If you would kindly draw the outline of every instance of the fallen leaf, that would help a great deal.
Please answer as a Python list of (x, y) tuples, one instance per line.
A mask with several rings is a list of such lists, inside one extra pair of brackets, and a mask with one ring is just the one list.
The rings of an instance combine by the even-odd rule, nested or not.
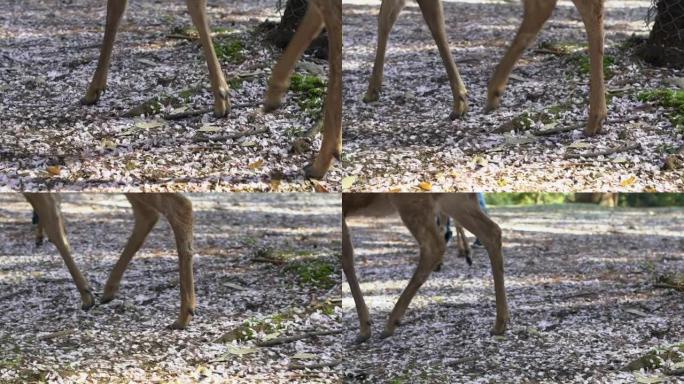
[(350, 187), (356, 182), (357, 178), (356, 176), (345, 176), (341, 181), (341, 186), (343, 191), (350, 188)]
[(317, 355), (315, 354), (303, 352), (301, 352), (296, 354), (291, 357), (293, 359), (313, 359), (317, 358)]
[(52, 165), (54, 166), (48, 166), (47, 168), (47, 172), (52, 175), (57, 176), (61, 173), (61, 169), (60, 166), (56, 165)]
[(218, 132), (222, 131), (222, 128), (220, 127), (209, 124), (204, 124), (196, 131), (201, 132), (210, 133), (214, 132)]
[(419, 184), (419, 188), (424, 191), (431, 191), (432, 189), (432, 184), (428, 182), (420, 182)]
[(157, 120), (152, 120), (154, 121), (138, 121), (135, 125), (136, 128), (145, 129), (150, 129), (160, 127), (164, 125), (163, 122), (161, 122)]
[(244, 347), (232, 345), (228, 345), (228, 354), (234, 355), (241, 356), (257, 352), (259, 350), (255, 347)]
[(256, 170), (262, 167), (264, 162), (262, 159), (261, 159), (249, 164), (248, 167), (253, 170)]
[(631, 186), (635, 184), (637, 181), (637, 177), (633, 175), (632, 175), (628, 177), (622, 180), (621, 179), (620, 186), (625, 187)]

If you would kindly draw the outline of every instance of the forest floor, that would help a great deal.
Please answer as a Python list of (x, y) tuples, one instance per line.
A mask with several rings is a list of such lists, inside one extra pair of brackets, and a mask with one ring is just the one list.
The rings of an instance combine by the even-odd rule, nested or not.
[[(169, 226), (162, 218), (124, 275), (119, 296), (112, 302), (82, 312), (77, 290), (55, 247), (51, 243), (35, 248), (30, 207), (19, 194), (0, 194), (0, 302), (2, 306), (0, 313), (0, 383), (43, 382), (229, 382), (233, 383), (274, 382), (340, 382), (336, 366), (341, 356), (340, 329), (341, 320), (339, 250), (340, 244), (340, 195), (328, 194), (280, 194), (190, 195), (195, 209), (195, 265), (197, 312), (188, 329), (179, 332), (166, 329), (176, 318), (179, 307), (177, 255)], [(120, 195), (68, 195), (62, 205), (75, 261), (91, 283), (97, 298), (133, 226), (128, 202)], [(260, 342), (286, 336), (300, 336), (310, 332), (325, 332), (329, 334), (271, 346), (258, 346)]]
[[(192, 117), (173, 119), (168, 115), (214, 108), (207, 68), (197, 36), (184, 2), (130, 2), (116, 39), (106, 92), (95, 106), (84, 106), (79, 103), (94, 73), (104, 32), (106, 2), (83, 0), (57, 2), (27, 1), (2, 1), (0, 9), (0, 188), (6, 190), (45, 189), (107, 191), (119, 189), (189, 191), (227, 190), (256, 191), (284, 191), (339, 190), (340, 168), (334, 165), (323, 182), (311, 182), (304, 178), (303, 167), (313, 159), (320, 145), (320, 138), (315, 129), (322, 102), (319, 90), (299, 89), (289, 92), (288, 99), (281, 109), (271, 114), (261, 112), (261, 103), (272, 68), (281, 52), (264, 42), (265, 34), (257, 29), (265, 20), (278, 21), (280, 16), (274, 0), (224, 0), (210, 2), (207, 10), (222, 68), (231, 88), (232, 111), (226, 118), (215, 118), (212, 111)], [(328, 62), (306, 55), (297, 70), (298, 75), (315, 77), (326, 82)]]
[(379, 336), (393, 305), (415, 269), (417, 250), (414, 240), (398, 218), (376, 219), (353, 218), (349, 220), (356, 254), (357, 271), (373, 322), (373, 337), (357, 346), (353, 341), (358, 332), (358, 320), (348, 285), (343, 284), (343, 310), (345, 353), (344, 374), (347, 382), (432, 383), (438, 382), (511, 383), (646, 383), (681, 382), (681, 376), (667, 376), (683, 368), (683, 352), (656, 371), (631, 372), (624, 369), (627, 364), (645, 355), (653, 348), (680, 344), (684, 353), (684, 293), (669, 289), (654, 288), (656, 277), (684, 272), (684, 209), (611, 209), (581, 205), (491, 208), (490, 215), (503, 229), (505, 280), (511, 318), (508, 330), (503, 336), (489, 336), (495, 315), (493, 284), (488, 257), (482, 248), (475, 249), (472, 268), (456, 256), (455, 246), (450, 245), (441, 271), (433, 273), (415, 297), (395, 335), (381, 340)]
[[(379, 0), (344, 0), (344, 157), (345, 191), (417, 190), (420, 184), (433, 190), (488, 191), (544, 190), (549, 191), (681, 190), (684, 186), (681, 169), (663, 170), (666, 157), (679, 151), (683, 143), (681, 128), (674, 128), (671, 118), (678, 113), (656, 102), (644, 101), (654, 89), (684, 89), (682, 71), (653, 67), (634, 58), (628, 40), (631, 35), (647, 36), (649, 29), (645, 22), (651, 0), (606, 0), (606, 59), (608, 118), (602, 134), (589, 138), (583, 134), (588, 112), (588, 62), (584, 27), (579, 14), (570, 1), (560, 1), (551, 19), (517, 65), (502, 99), (502, 107), (492, 114), (483, 114), (488, 80), (519, 26), (523, 9), (519, 1), (489, 0), (444, 1), (447, 33), (451, 49), (469, 94), (469, 112), (463, 120), (450, 121), (452, 98), (445, 70), (432, 37), (415, 2), (409, 2), (391, 32), (386, 58), (384, 83), (379, 101), (367, 104), (361, 100), (367, 88), (375, 54)], [(566, 131), (545, 136), (538, 132), (554, 129)]]

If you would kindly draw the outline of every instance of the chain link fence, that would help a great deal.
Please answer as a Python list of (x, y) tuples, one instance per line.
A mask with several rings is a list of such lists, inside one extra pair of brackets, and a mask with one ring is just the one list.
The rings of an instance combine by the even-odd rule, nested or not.
[(652, 6), (649, 10), (647, 18), (647, 22), (653, 24), (649, 37), (645, 45), (642, 49), (642, 55), (646, 61), (660, 66), (667, 65), (677, 67), (684, 67), (684, 0), (653, 0)]

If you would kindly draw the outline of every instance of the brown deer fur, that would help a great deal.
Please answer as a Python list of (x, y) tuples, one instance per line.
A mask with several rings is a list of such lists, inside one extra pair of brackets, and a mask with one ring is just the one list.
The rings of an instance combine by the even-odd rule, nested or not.
[[(283, 95), (289, 86), (289, 78), (299, 57), (324, 26), (328, 29), (330, 60), (330, 75), (325, 110), (323, 140), (319, 153), (312, 165), (306, 167), (307, 177), (320, 178), (324, 176), (334, 157), (339, 159), (341, 151), (341, 111), (342, 107), (341, 78), (341, 48), (342, 44), (341, 17), (341, 0), (310, 0), (307, 12), (290, 44), (274, 68), (269, 90), (266, 95), (264, 109), (269, 111), (279, 107)], [(206, 12), (206, 0), (185, 0), (193, 22), (198, 31), (208, 69), (211, 86), (214, 96), (214, 114), (218, 117), (226, 116), (230, 112), (229, 89), (213, 46), (209, 24)], [(96, 103), (105, 91), (109, 66), (116, 33), (127, 4), (127, 0), (108, 0), (105, 32), (97, 66), (90, 84), (81, 102), (87, 105)]]
[(443, 233), (438, 230), (435, 217), (441, 213), (449, 216), (480, 239), (489, 254), (494, 278), (496, 305), (496, 319), (492, 330), (493, 334), (502, 334), (505, 330), (509, 317), (505, 294), (501, 234), (500, 228), (483, 213), (474, 194), (360, 194), (343, 194), (343, 215), (342, 266), (355, 302), (360, 324), (360, 333), (356, 341), (362, 342), (368, 339), (371, 334), (369, 315), (355, 272), (352, 242), (346, 219), (351, 216), (384, 216), (397, 212), (418, 243), (420, 251), (417, 269), (399, 298), (387, 321), (382, 337), (386, 337), (393, 334), (414, 295), (430, 274), (442, 261), (445, 248)]
[[(604, 14), (604, 0), (572, 0), (583, 20), (587, 34), (591, 67), (590, 82), (589, 118), (585, 130), (586, 135), (593, 135), (600, 132), (607, 117), (603, 64), (604, 36), (603, 18)], [(556, 6), (557, 0), (522, 0), (524, 10), (522, 23), (511, 45), (494, 72), (489, 83), (486, 111), (492, 111), (500, 106), (500, 98), (504, 91), (511, 71), (523, 52), (533, 41)], [(442, 5), (440, 0), (417, 0), (426, 21), (436, 42), (445, 65), (453, 95), (454, 102), (451, 116), (452, 120), (462, 115), (467, 111), (466, 91), (450, 52), (445, 33)], [(378, 41), (373, 71), (364, 101), (377, 101), (382, 82), (384, 59), (389, 33), (401, 10), (405, 4), (405, 0), (383, 0), (379, 16)]]
[[(178, 318), (170, 327), (174, 329), (183, 329), (188, 325), (194, 313), (195, 305), (195, 292), (194, 288), (192, 242), (193, 238), (193, 215), (191, 202), (180, 194), (148, 193), (144, 194), (132, 193), (126, 195), (132, 207), (135, 220), (132, 232), (123, 251), (106, 282), (101, 303), (110, 302), (118, 292), (120, 281), (130, 261), (141, 246), (161, 215), (167, 219), (174, 233), (179, 260), (181, 305)], [(60, 209), (58, 195), (49, 193), (25, 193), (24, 195), (39, 217), (37, 236), (41, 236), (43, 231), (59, 251), (81, 295), (82, 306), (84, 310), (90, 309), (95, 303), (90, 285), (78, 268), (72, 257), (66, 234), (64, 222)]]

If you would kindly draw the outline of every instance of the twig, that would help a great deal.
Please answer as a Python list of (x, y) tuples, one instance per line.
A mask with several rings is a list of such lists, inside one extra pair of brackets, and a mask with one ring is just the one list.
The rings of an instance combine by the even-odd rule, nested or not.
[(313, 364), (305, 364), (291, 363), (288, 367), (288, 368), (293, 370), (308, 369), (316, 369), (328, 367), (332, 367), (336, 366), (340, 364), (340, 360), (334, 360), (332, 361)]
[(21, 295), (25, 293), (29, 293), (32, 291), (29, 289), (20, 289), (18, 290), (0, 297), (0, 302), (7, 300), (16, 296), (17, 296)]
[(283, 344), (289, 343), (307, 338), (319, 336), (323, 336), (341, 334), (343, 330), (339, 329), (340, 330), (316, 331), (302, 334), (298, 335), (290, 336), (275, 338), (255, 343), (258, 347), (268, 347)]
[(162, 117), (166, 120), (178, 120), (190, 117), (198, 116), (213, 111), (213, 108), (203, 108), (205, 109), (196, 110), (182, 111), (184, 112), (166, 114)]
[(616, 147), (600, 151), (584, 153), (577, 154), (573, 153), (566, 154), (564, 157), (566, 159), (575, 159), (591, 157), (595, 157), (604, 156), (612, 154), (631, 150), (640, 148), (640, 143), (631, 143), (629, 144), (623, 145)]
[(281, 265), (285, 263), (283, 260), (275, 259), (276, 258), (259, 257), (255, 257), (251, 259), (254, 262), (263, 262), (270, 263), (276, 265)]
[(233, 140), (244, 137), (266, 133), (269, 131), (267, 127), (259, 128), (242, 132), (240, 132), (228, 135), (218, 136), (213, 136), (209, 137), (205, 136), (194, 137), (193, 141), (197, 143), (204, 142), (212, 141), (229, 140)]
[(659, 288), (674, 289), (678, 291), (683, 291), (684, 293), (684, 286), (677, 285), (665, 283), (655, 283), (654, 286), (655, 288)]
[(193, 41), (198, 39), (198, 37), (188, 36), (190, 35), (176, 34), (170, 34), (166, 35), (166, 37), (172, 39), (181, 39), (186, 40)]
[(538, 130), (531, 132), (535, 136), (544, 136), (555, 135), (553, 134), (568, 132), (573, 131), (581, 127), (582, 126), (576, 125), (572, 126), (562, 126), (557, 128), (545, 129)]

